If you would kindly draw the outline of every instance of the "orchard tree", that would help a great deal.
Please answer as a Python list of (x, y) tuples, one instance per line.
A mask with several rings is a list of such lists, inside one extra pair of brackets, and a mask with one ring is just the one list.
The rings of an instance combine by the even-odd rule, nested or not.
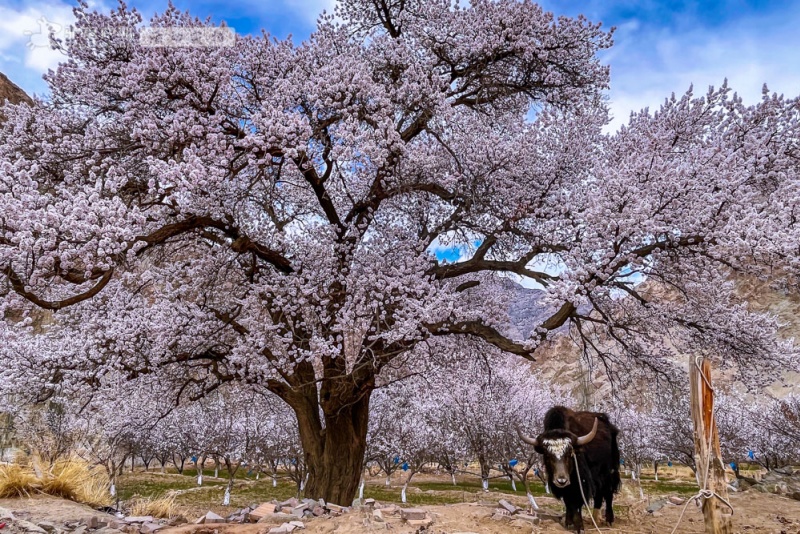
[[(348, 505), (356, 493), (364, 457), (370, 398), (381, 370), (435, 336), (467, 337), (527, 358), (569, 324), (591, 354), (611, 368), (630, 359), (658, 372), (668, 348), (700, 350), (711, 344), (720, 357), (746, 366), (791, 352), (776, 344), (774, 319), (753, 314), (739, 303), (727, 278), (731, 272), (778, 273), (794, 284), (797, 268), (798, 102), (765, 92), (762, 102), (749, 108), (725, 86), (698, 98), (691, 93), (667, 100), (657, 113), (640, 112), (616, 135), (601, 134), (608, 117), (602, 98), (610, 77), (596, 53), (611, 45), (611, 35), (582, 17), (557, 19), (532, 2), (475, 0), (465, 7), (443, 0), (340, 0), (334, 15), (322, 15), (311, 37), (299, 45), (267, 36), (237, 37), (232, 47), (157, 47), (140, 45), (141, 16), (123, 5), (107, 16), (79, 6), (74, 33), (56, 44), (67, 59), (45, 77), (50, 95), (32, 104), (5, 105), (0, 140), (0, 266), (3, 316), (31, 304), (56, 311), (39, 352), (29, 350), (30, 319), (3, 326), (4, 379), (26, 375), (45, 391), (72, 381), (91, 385), (154, 374), (173, 384), (176, 397), (196, 399), (227, 382), (253, 383), (274, 392), (295, 411), (308, 474), (306, 495)], [(545, 288), (547, 308), (528, 332), (508, 335), (509, 276), (528, 278)], [(150, 25), (202, 30), (210, 25), (170, 7)], [(443, 248), (465, 250), (460, 262), (441, 261), (435, 253)], [(675, 292), (639, 291), (641, 275)], [(615, 342), (617, 350), (591, 350), (598, 336)], [(558, 266), (556, 275), (541, 268), (547, 262)]]
[[(371, 402), (365, 459), (373, 463), (386, 475), (385, 486), (390, 486), (392, 475), (402, 467), (395, 437), (400, 433), (400, 425), (392, 405), (394, 400), (390, 394), (377, 394)], [(362, 487), (364, 482), (362, 475)]]
[(428, 386), (421, 377), (414, 377), (381, 389), (377, 392), (374, 406), (385, 412), (379, 415), (380, 419), (392, 421), (392, 424), (374, 436), (376, 449), (385, 451), (382, 457), (396, 455), (397, 461), (389, 460), (405, 472), (401, 493), (401, 502), (407, 503), (407, 489), (414, 475), (420, 472), (424, 466), (434, 460), (438, 437), (431, 424), (434, 418), (430, 415), (436, 408), (436, 403), (427, 390)]
[[(785, 416), (785, 402), (765, 395), (758, 396), (730, 393), (722, 397), (722, 402), (718, 410), (720, 422), (720, 440), (723, 444), (723, 453), (728, 453), (730, 458), (738, 465), (741, 461), (753, 462), (769, 470), (784, 466), (800, 459), (800, 447), (791, 433), (791, 428)], [(742, 478), (735, 468), (737, 478)]]
[(13, 412), (13, 427), (15, 440), (23, 445), (27, 452), (35, 455), (45, 463), (44, 469), (52, 468), (56, 461), (65, 459), (73, 452), (75, 445), (82, 439), (82, 430), (72, 406), (52, 398), (49, 402), (38, 405), (29, 405), (21, 406)]
[[(783, 399), (773, 401), (774, 407), (771, 411), (772, 417), (768, 418), (767, 423), (774, 430), (783, 434), (794, 442), (796, 447), (800, 447), (800, 395), (793, 394)], [(800, 450), (795, 449), (796, 458), (800, 458)]]
[[(612, 422), (619, 428), (620, 432), (618, 441), (622, 458), (625, 462), (625, 467), (631, 470), (631, 478), (637, 481), (641, 500), (645, 498), (641, 480), (641, 468), (646, 463), (655, 463), (662, 453), (658, 447), (663, 441), (661, 425), (653, 410), (639, 410), (634, 406), (631, 405), (611, 411)], [(687, 413), (677, 415), (689, 418)]]
[[(483, 490), (487, 492), (491, 471), (496, 470), (509, 477), (514, 486), (519, 473), (508, 464), (509, 460), (530, 457), (523, 452), (527, 450), (516, 431), (517, 427), (529, 430), (541, 428), (544, 412), (554, 405), (568, 402), (566, 397), (556, 392), (530, 370), (530, 363), (495, 353), (480, 354), (481, 345), (461, 341), (451, 346), (452, 362), (426, 377), (430, 385), (426, 392), (418, 395), (428, 397), (426, 401), (433, 421), (428, 425), (445, 433), (462, 434), (468, 458), (478, 461)], [(533, 463), (525, 462), (522, 469), (526, 474)]]
[(668, 388), (664, 387), (653, 390), (653, 406), (648, 417), (649, 426), (655, 429), (656, 434), (653, 438), (654, 453), (670, 461), (677, 461), (686, 465), (696, 473), (693, 426), (691, 421), (688, 388)]

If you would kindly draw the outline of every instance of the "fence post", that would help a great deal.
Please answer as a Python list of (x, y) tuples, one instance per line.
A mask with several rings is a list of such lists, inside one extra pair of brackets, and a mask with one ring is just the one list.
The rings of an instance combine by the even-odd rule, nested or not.
[(715, 494), (707, 498), (701, 497), (706, 534), (733, 534), (730, 510), (716, 495), (728, 501), (726, 476), (721, 456), (718, 431), (714, 415), (714, 391), (711, 384), (711, 362), (705, 358), (692, 356), (690, 363), (691, 413), (694, 429), (696, 476), (701, 490), (706, 489)]

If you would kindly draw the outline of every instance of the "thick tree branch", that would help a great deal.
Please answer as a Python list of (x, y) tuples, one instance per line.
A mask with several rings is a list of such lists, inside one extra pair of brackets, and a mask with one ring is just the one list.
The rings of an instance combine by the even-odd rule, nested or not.
[(70, 306), (91, 298), (98, 294), (108, 283), (112, 277), (114, 270), (110, 269), (104, 273), (98, 282), (91, 288), (84, 292), (65, 299), (50, 301), (40, 298), (35, 294), (27, 290), (25, 285), (18, 275), (8, 266), (2, 272), (7, 276), (13, 290), (20, 295), (34, 304), (44, 309), (55, 310)]
[(253, 241), (248, 237), (240, 233), (237, 227), (209, 217), (201, 217), (193, 216), (179, 222), (167, 225), (147, 235), (138, 236), (133, 243), (143, 242), (147, 245), (139, 250), (138, 254), (152, 247), (162, 244), (171, 238), (198, 229), (213, 228), (219, 231), (232, 240), (231, 249), (236, 252), (252, 252), (260, 259), (270, 264), (282, 273), (287, 274), (294, 272), (291, 261), (279, 253)]

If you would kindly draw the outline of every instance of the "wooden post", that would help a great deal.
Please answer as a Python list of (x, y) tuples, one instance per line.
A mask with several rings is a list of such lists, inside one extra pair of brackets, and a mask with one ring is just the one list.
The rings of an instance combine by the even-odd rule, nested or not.
[[(726, 476), (721, 456), (718, 431), (714, 416), (714, 392), (711, 386), (711, 365), (709, 360), (692, 356), (690, 362), (691, 412), (694, 428), (696, 474), (698, 483), (701, 489), (707, 489), (728, 501)], [(715, 496), (701, 498), (706, 534), (733, 534), (730, 509)]]

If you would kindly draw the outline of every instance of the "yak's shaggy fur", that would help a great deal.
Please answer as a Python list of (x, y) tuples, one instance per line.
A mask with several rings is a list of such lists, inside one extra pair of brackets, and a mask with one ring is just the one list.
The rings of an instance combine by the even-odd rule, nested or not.
[[(604, 500), (606, 505), (605, 518), (609, 525), (613, 523), (614, 517), (612, 504), (613, 496), (620, 488), (618, 430), (610, 421), (606, 413), (594, 412), (577, 412), (561, 406), (555, 406), (547, 412), (544, 419), (544, 432), (536, 438), (536, 451), (543, 455), (549, 485), (554, 496), (564, 501), (566, 508), (565, 527), (574, 526), (578, 532), (583, 531), (581, 483), (587, 502), (594, 501), (593, 515), (597, 517)], [(597, 419), (597, 430), (593, 439), (584, 445), (577, 444), (579, 437), (588, 435), (591, 431)], [(553, 482), (555, 472), (568, 474), (569, 481), (561, 487)], [(581, 485), (575, 469), (576, 458), (580, 470)]]

